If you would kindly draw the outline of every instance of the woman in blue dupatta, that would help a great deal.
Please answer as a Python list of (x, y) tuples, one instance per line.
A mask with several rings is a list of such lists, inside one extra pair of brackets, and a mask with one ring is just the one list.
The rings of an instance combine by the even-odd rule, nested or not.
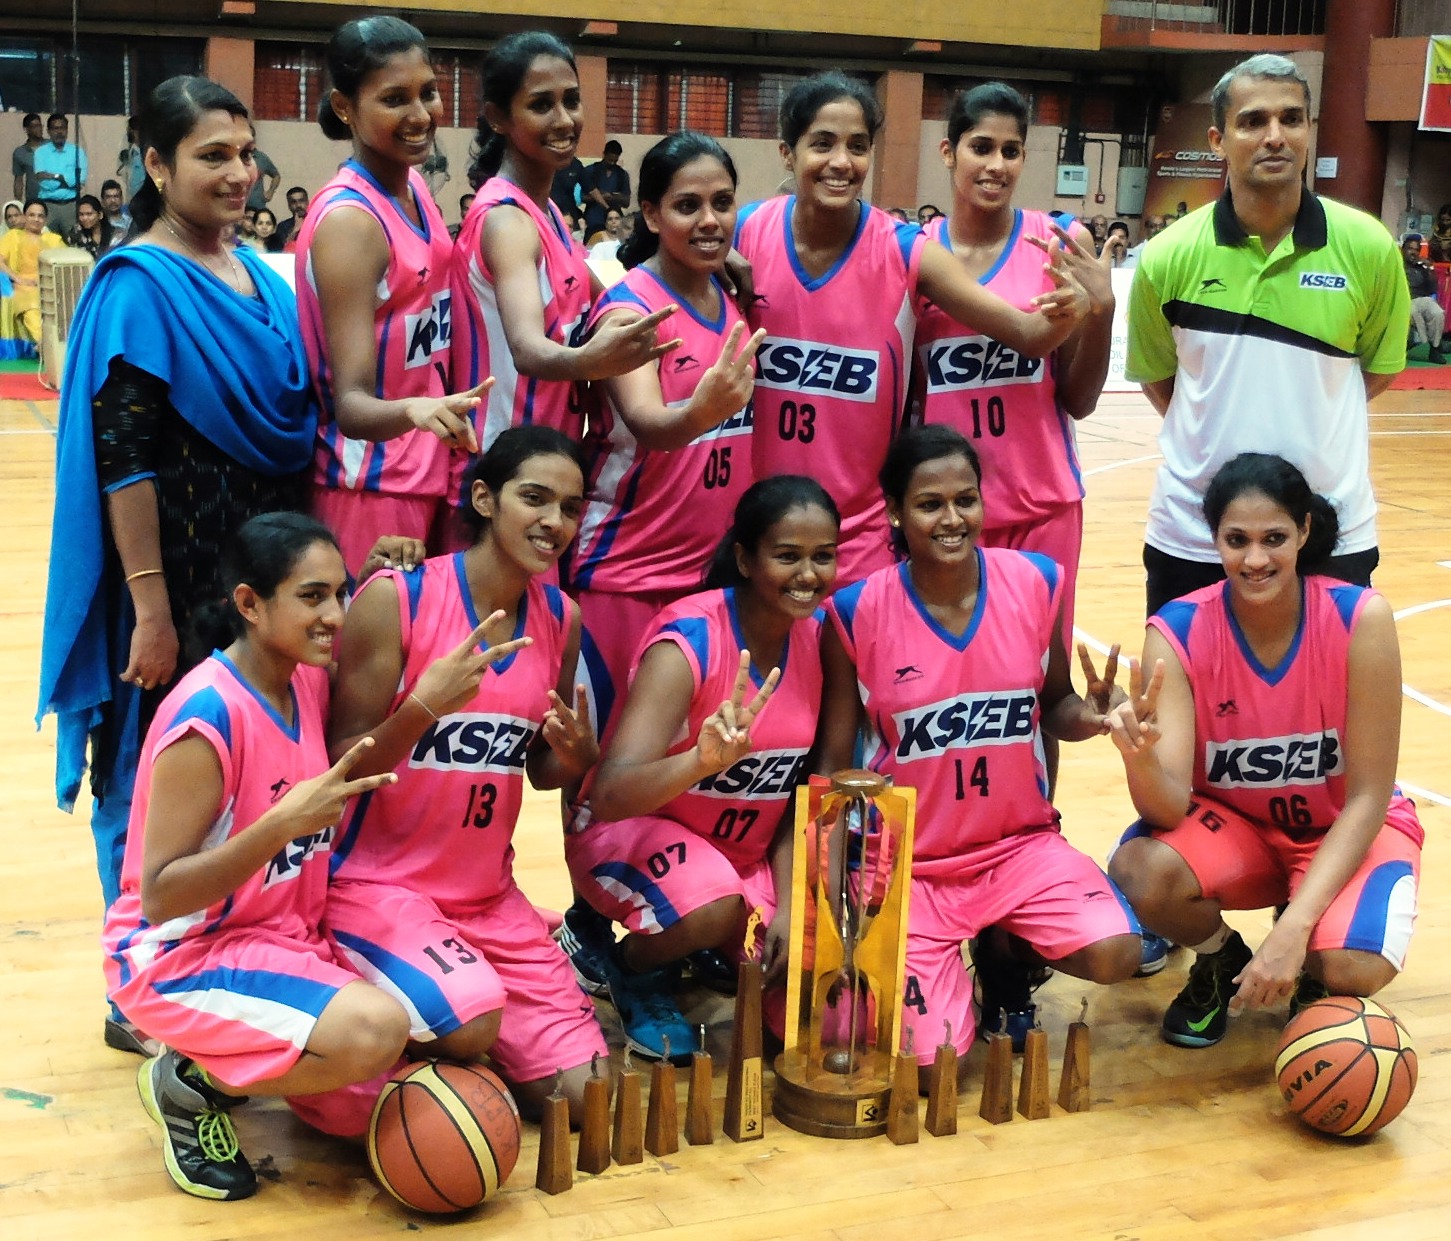
[[(131, 205), (138, 240), (101, 258), (85, 288), (72, 325), (61, 397), (57, 448), (56, 500), (46, 604), (38, 719), (57, 714), (57, 798), (71, 810), (88, 767), (94, 801), (92, 821), (103, 897), (107, 908), (116, 897), (137, 761), (145, 730), (168, 685), (210, 652), (183, 652), (181, 641), (198, 606), (221, 595), (217, 574), (220, 549), (232, 532), (257, 513), (299, 508), (316, 422), (293, 295), (284, 282), (248, 250), (232, 248), (223, 232), (241, 219), (256, 169), (247, 109), (232, 93), (204, 78), (182, 76), (158, 85), (141, 120), (146, 179)], [(145, 1051), (139, 1036), (112, 1010), (105, 1041), (124, 1050)]]

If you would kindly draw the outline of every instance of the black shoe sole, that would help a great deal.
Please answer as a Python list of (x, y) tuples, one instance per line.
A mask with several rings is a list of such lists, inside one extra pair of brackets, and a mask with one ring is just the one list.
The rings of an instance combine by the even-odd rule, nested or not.
[(103, 1038), (106, 1046), (116, 1050), (149, 1058), (159, 1053), (160, 1045), (151, 1045), (146, 1035), (130, 1023), (109, 1017), (104, 1023)]

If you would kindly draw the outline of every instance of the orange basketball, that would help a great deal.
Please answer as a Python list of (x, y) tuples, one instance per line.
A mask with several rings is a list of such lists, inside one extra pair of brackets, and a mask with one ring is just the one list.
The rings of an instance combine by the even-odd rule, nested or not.
[(372, 1112), (367, 1142), (369, 1161), (380, 1184), (405, 1206), (427, 1213), (453, 1213), (476, 1207), (495, 1193), (513, 1170), (519, 1153), (521, 1136), (518, 1110), (503, 1081), (483, 1066), (428, 1061), (411, 1066), (386, 1084)]
[(1410, 1099), (1418, 1079), (1418, 1061), (1410, 1034), (1396, 1016), (1372, 1000), (1342, 996), (1322, 999), (1306, 1006), (1284, 1027), (1275, 1064), (1279, 1090), (1293, 1114), (1315, 1129), (1340, 1137), (1372, 1134), (1397, 1117)]

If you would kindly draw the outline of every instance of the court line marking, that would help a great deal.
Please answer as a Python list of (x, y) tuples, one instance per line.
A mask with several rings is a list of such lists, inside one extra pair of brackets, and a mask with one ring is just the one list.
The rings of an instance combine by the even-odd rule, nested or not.
[(1162, 454), (1157, 453), (1118, 461), (1083, 471), (1082, 476), (1087, 477), (1096, 475), (1119, 468), (1161, 459)]

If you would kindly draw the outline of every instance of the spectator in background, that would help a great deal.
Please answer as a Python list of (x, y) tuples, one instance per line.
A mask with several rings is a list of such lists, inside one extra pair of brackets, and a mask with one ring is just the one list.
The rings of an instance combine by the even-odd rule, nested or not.
[(1106, 216), (1099, 213), (1084, 221), (1092, 235), (1097, 253), (1101, 256), (1107, 240), (1109, 222)]
[(1401, 246), (1406, 277), (1411, 300), (1410, 307), (1411, 328), (1417, 343), (1425, 343), (1428, 347), (1428, 361), (1438, 365), (1445, 364), (1446, 359), (1441, 350), (1445, 321), (1445, 312), (1437, 300), (1437, 279), (1434, 269), (1420, 257), (1423, 238), (1419, 233), (1409, 233), (1403, 238)]
[(583, 213), (581, 202), (580, 179), (586, 167), (581, 160), (575, 157), (570, 164), (556, 173), (551, 186), (550, 198), (572, 231), (579, 226)]
[(66, 245), (86, 250), (93, 258), (98, 259), (120, 241), (104, 213), (100, 200), (92, 195), (82, 195), (77, 204), (77, 223), (66, 236)]
[(308, 193), (302, 186), (293, 186), (286, 191), (286, 202), (290, 215), (278, 224), (276, 232), (278, 250), (284, 249), (296, 229), (306, 217), (310, 202)]
[(1154, 214), (1143, 216), (1143, 236), (1139, 243), (1129, 249), (1124, 257), (1123, 267), (1130, 269), (1136, 267), (1144, 246), (1166, 226), (1165, 216)]
[(103, 211), (117, 238), (117, 244), (124, 240), (131, 227), (132, 219), (124, 197), (121, 184), (116, 179), (108, 179), (102, 184), (100, 198)]
[(1438, 210), (1436, 223), (1428, 240), (1429, 256), (1433, 262), (1451, 262), (1451, 203), (1444, 203)]
[(264, 208), (271, 202), (281, 181), (280, 170), (266, 153), (259, 149), (254, 149), (253, 162), (258, 174), (249, 191), (246, 206), (249, 211), (255, 212)]
[(618, 164), (623, 148), (617, 140), (611, 139), (605, 143), (601, 160), (583, 169), (579, 181), (584, 213), (584, 236), (589, 237), (603, 229), (607, 212), (612, 207), (625, 211), (629, 207), (632, 195), (629, 173)]
[(124, 186), (127, 198), (134, 197), (146, 175), (138, 135), (138, 118), (134, 116), (127, 119), (127, 146), (122, 148), (118, 154), (118, 161), (116, 175)]
[(19, 327), (21, 336), (33, 342), (39, 342), (41, 329), (39, 289), (39, 256), (42, 251), (63, 245), (62, 239), (47, 228), (47, 213), (45, 204), (36, 198), (25, 203), (22, 227), (13, 229), (0, 239), (0, 275), (10, 279), (14, 290), (9, 298), (11, 319)]
[(892, 207), (887, 209), (889, 215), (901, 222), (906, 223), (910, 223), (910, 218), (908, 213), (905, 208), (899, 207)]
[(1101, 254), (1111, 268), (1124, 267), (1129, 248), (1130, 231), (1127, 223), (1122, 220), (1115, 220), (1109, 223)]
[(924, 226), (934, 219), (944, 214), (936, 205), (930, 203), (919, 206), (917, 213), (917, 221), (920, 226)]
[(579, 227), (583, 214), (579, 181), (586, 166), (576, 156), (570, 164), (555, 174), (550, 191), (550, 198), (572, 231)]
[(88, 177), (88, 165), (85, 153), (79, 146), (68, 141), (69, 121), (65, 114), (55, 113), (47, 119), (47, 131), (50, 141), (36, 148), (34, 155), (35, 176), (39, 186), (37, 197), (46, 205), (51, 229), (63, 235), (75, 224), (77, 199)]
[(256, 212), (253, 221), (253, 235), (241, 239), (255, 251), (273, 253), (281, 252), (282, 243), (278, 235), (278, 224), (274, 213), (268, 208), (262, 208)]
[(472, 190), (461, 195), (459, 199), (459, 222), (449, 227), (450, 237), (456, 240), (461, 227), (476, 196), (476, 192)]
[(44, 130), (40, 114), (31, 112), (24, 117), (23, 126), (26, 137), (24, 142), (12, 152), (13, 196), (22, 203), (38, 195), (39, 183), (35, 178), (33, 160), (34, 153), (44, 142)]
[(439, 194), (450, 179), (447, 156), (440, 150), (435, 137), (430, 153), (419, 168), (432, 196), (436, 203)]

